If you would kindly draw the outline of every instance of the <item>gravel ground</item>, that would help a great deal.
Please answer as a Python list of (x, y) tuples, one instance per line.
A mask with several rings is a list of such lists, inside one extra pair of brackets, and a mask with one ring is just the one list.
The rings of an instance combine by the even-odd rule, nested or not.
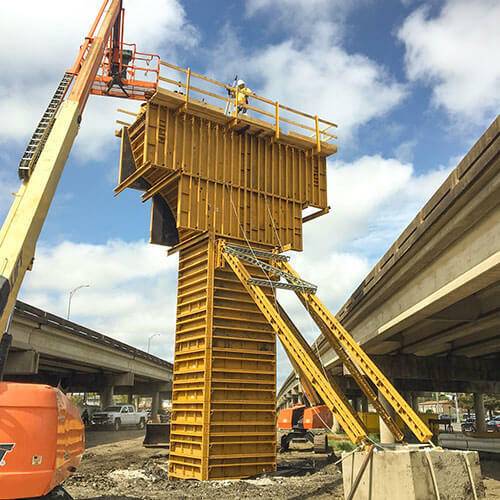
[[(87, 436), (87, 443), (93, 443), (86, 452), (79, 470), (64, 486), (75, 499), (84, 500), (181, 499), (189, 498), (234, 500), (242, 498), (264, 498), (296, 500), (303, 499), (343, 499), (342, 477), (340, 469), (324, 456), (318, 456), (306, 451), (296, 451), (279, 456), (279, 473), (248, 480), (226, 481), (168, 481), (167, 476), (168, 450), (148, 449), (142, 447), (142, 437), (132, 437), (131, 433), (137, 435), (137, 431), (125, 431), (117, 433), (101, 431), (98, 436)], [(487, 499), (500, 499), (500, 461), (481, 460)], [(101, 441), (107, 444), (94, 444)]]
[(97, 445), (87, 451), (77, 473), (65, 483), (65, 488), (76, 499), (96, 500), (169, 499), (191, 498), (210, 499), (218, 497), (228, 500), (243, 498), (266, 498), (295, 500), (308, 498), (323, 499), (343, 499), (342, 479), (340, 470), (332, 464), (327, 464), (326, 456), (311, 459), (312, 453), (299, 451), (286, 454), (286, 460), (282, 464), (284, 474), (290, 471), (290, 467), (301, 465), (294, 476), (272, 475), (249, 480), (225, 481), (168, 481), (167, 475), (168, 451), (143, 448), (142, 437), (108, 444)]

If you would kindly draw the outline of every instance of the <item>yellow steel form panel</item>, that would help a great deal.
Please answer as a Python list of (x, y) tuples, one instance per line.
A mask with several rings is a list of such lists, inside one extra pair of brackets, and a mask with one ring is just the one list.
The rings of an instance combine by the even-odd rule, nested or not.
[(274, 332), (233, 273), (226, 269), (215, 269), (215, 243), (207, 237), (180, 251), (176, 338), (174, 363), (173, 400), (169, 465), (169, 476), (179, 478), (213, 479), (246, 477), (274, 470), (276, 465), (275, 394), (275, 337)]
[(243, 133), (225, 124), (220, 124), (210, 119), (179, 112), (174, 108), (168, 107), (168, 102), (162, 101), (160, 94), (149, 102), (146, 109), (145, 126), (146, 141), (143, 162), (175, 170), (182, 169), (185, 174), (202, 178), (219, 183), (231, 183), (236, 187), (253, 190), (264, 194), (301, 202), (319, 208), (323, 208), (327, 205), (326, 186), (326, 164), (324, 155), (317, 155), (314, 151), (270, 140), (268, 137)]
[(352, 442), (357, 444), (367, 441), (367, 434), (366, 429), (341, 391), (328, 378), (320, 367), (319, 361), (304, 340), (297, 337), (297, 333), (292, 332), (276, 308), (260, 287), (249, 282), (251, 276), (238, 257), (224, 252), (224, 243), (220, 242), (221, 250), (225, 259), (276, 333), (285, 347), (287, 352), (301, 368), (303, 374), (310, 382), (314, 389), (321, 397), (330, 410), (335, 414), (340, 424)]
[(297, 250), (302, 249), (302, 211), (309, 206), (327, 209), (326, 178), (326, 157), (302, 146), (278, 142), (268, 136), (251, 135), (238, 130), (226, 123), (218, 123), (211, 119), (178, 111), (158, 93), (144, 108), (138, 119), (127, 129), (134, 172), (120, 178), (117, 194), (141, 178), (151, 186), (144, 195), (144, 199), (160, 194), (173, 212), (178, 230), (209, 231), (227, 238), (246, 240), (258, 245), (285, 246)]
[[(321, 329), (327, 339), (344, 363), (348, 360), (347, 368), (359, 371), (370, 379), (378, 390), (395, 410), (414, 435), (422, 442), (428, 442), (432, 436), (432, 432), (419, 417), (375, 364), (334, 316), (324, 305), (315, 294), (311, 294), (300, 291), (296, 291), (297, 296), (311, 313), (314, 319), (318, 321)], [(278, 266), (291, 275), (299, 277), (288, 262), (279, 262)], [(379, 404), (375, 406), (380, 415), (384, 415)], [(391, 424), (390, 429), (397, 438), (398, 436)], [(375, 399), (365, 392), (370, 398), (373, 404)], [(355, 378), (359, 382), (359, 376)]]

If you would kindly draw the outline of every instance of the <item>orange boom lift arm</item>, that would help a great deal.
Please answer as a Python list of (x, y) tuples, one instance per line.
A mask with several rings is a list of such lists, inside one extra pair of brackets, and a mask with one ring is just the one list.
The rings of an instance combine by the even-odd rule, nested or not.
[[(121, 0), (104, 0), (95, 20), (79, 51), (73, 66), (65, 74), (31, 138), (19, 164), (19, 175), (22, 182), (0, 232), (0, 333), (7, 331), (10, 317), (25, 274), (31, 267), (34, 256), (36, 244), (68, 156), (77, 134), (84, 109), (90, 94), (103, 95), (141, 100), (156, 90), (159, 72), (159, 56), (137, 52), (135, 44), (123, 43), (124, 11)], [(5, 353), (10, 342), (8, 336), (3, 340), (1, 349)], [(1, 361), (6, 355), (0, 355)]]
[[(68, 156), (78, 132), (83, 112), (90, 94), (104, 95), (144, 100), (148, 92), (155, 91), (158, 80), (159, 56), (138, 53), (134, 45), (123, 44), (124, 11), (121, 0), (104, 0), (72, 67), (66, 71), (33, 134), (20, 161), (18, 172), (22, 182), (0, 232), (0, 333), (5, 332), (0, 341), (0, 419), (17, 424), (0, 427), (0, 439), (11, 453), (7, 461), (2, 463), (2, 485), (0, 499), (38, 497), (59, 489), (61, 484), (80, 462), (84, 446), (83, 427), (78, 410), (60, 390), (42, 385), (6, 383), (2, 381), (12, 337), (8, 331), (16, 298), (26, 272), (31, 268), (37, 242)], [(44, 466), (42, 475), (31, 458), (34, 450), (43, 450), (44, 458), (51, 465)], [(25, 435), (38, 435), (37, 443), (26, 443)], [(137, 74), (144, 75), (144, 79), (136, 78)], [(31, 413), (36, 413), (36, 418), (29, 418)], [(59, 452), (64, 449), (64, 458)]]

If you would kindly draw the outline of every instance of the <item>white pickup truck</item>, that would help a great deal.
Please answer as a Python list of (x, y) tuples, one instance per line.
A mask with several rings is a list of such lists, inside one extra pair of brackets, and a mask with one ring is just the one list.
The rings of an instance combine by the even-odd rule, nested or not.
[(119, 431), (122, 426), (135, 426), (139, 429), (144, 429), (147, 419), (147, 412), (138, 412), (133, 405), (125, 404), (121, 405), (115, 405), (106, 407), (104, 410), (93, 413), (91, 420), (92, 426), (112, 426), (115, 431)]

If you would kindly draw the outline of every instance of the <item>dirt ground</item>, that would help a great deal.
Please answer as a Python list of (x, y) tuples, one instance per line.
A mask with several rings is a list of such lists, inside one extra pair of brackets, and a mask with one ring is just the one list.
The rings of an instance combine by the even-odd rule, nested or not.
[[(204, 499), (222, 498), (229, 500), (244, 498), (265, 498), (297, 500), (309, 498), (322, 499), (343, 499), (342, 477), (340, 471), (335, 465), (327, 463), (327, 458), (324, 454), (316, 458), (312, 453), (296, 451), (288, 453), (280, 463), (281, 473), (249, 480), (228, 481), (168, 481), (167, 476), (168, 450), (142, 448), (142, 436), (105, 444), (89, 444), (116, 438), (112, 431), (101, 431), (87, 435), (88, 446), (81, 465), (75, 475), (65, 483), (65, 488), (75, 499), (96, 500), (169, 499), (199, 498)], [(137, 431), (122, 431), (120, 438)], [(287, 477), (291, 472), (295, 475)]]
[[(305, 451), (294, 451), (279, 456), (279, 469), (277, 473), (249, 480), (227, 481), (168, 481), (167, 476), (168, 450), (142, 448), (142, 431), (130, 430), (117, 433), (105, 431), (89, 433), (87, 437), (87, 450), (81, 465), (77, 472), (64, 486), (75, 499), (84, 500), (184, 499), (189, 498), (235, 500), (241, 498), (265, 498), (294, 500), (305, 499), (343, 499), (342, 477), (340, 468), (332, 463), (324, 454), (319, 456)], [(500, 499), (500, 461), (484, 460), (481, 463), (488, 499)]]
[(112, 430), (106, 430), (87, 431), (85, 436), (86, 442), (86, 449), (88, 450), (99, 445), (115, 443), (116, 442), (124, 441), (140, 437), (143, 438), (144, 434), (144, 430), (130, 429), (125, 428), (117, 432)]

